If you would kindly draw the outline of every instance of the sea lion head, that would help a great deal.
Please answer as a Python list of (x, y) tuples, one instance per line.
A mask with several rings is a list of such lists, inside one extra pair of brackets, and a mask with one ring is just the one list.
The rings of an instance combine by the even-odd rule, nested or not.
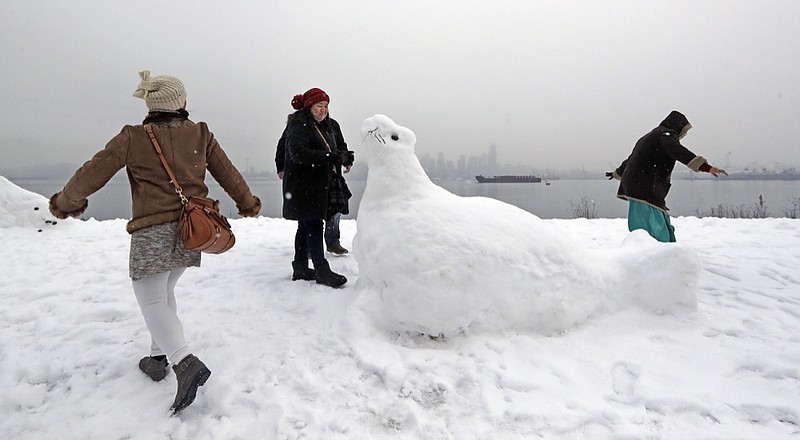
[(364, 120), (361, 126), (362, 139), (366, 142), (381, 145), (391, 149), (400, 149), (413, 148), (416, 142), (416, 138), (414, 134), (410, 129), (398, 125), (385, 115), (377, 114)]

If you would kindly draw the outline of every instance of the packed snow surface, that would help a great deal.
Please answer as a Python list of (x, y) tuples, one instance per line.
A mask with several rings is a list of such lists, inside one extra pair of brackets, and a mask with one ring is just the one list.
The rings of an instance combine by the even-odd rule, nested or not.
[[(128, 241), (124, 220), (52, 220), (45, 196), (29, 193), (0, 177), (0, 231), (4, 238), (0, 266), (0, 439), (527, 439), (650, 438), (791, 439), (800, 437), (800, 221), (788, 219), (733, 220), (685, 217), (674, 219), (679, 243), (668, 246), (627, 230), (624, 219), (542, 220), (491, 199), (462, 199), (429, 185), (413, 155), (413, 133), (377, 115), (367, 129), (386, 130), (385, 144), (366, 136), (371, 171), (358, 220), (341, 221), (343, 244), (354, 251), (340, 258), (329, 254), (332, 267), (350, 279), (342, 290), (290, 279), (295, 222), (265, 217), (232, 220), (238, 243), (228, 254), (203, 256), (203, 267), (189, 269), (176, 287), (179, 312), (192, 350), (213, 372), (194, 404), (173, 418), (168, 410), (175, 393), (174, 373), (156, 384), (138, 370), (138, 359), (148, 353), (150, 340), (127, 277)], [(396, 127), (398, 140), (388, 143)]]

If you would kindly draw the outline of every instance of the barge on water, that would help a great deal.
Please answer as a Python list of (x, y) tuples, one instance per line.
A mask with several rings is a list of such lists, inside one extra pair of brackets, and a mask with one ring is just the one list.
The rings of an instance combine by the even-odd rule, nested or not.
[(531, 175), (509, 175), (491, 176), (487, 176), (477, 175), (475, 177), (478, 183), (538, 183), (542, 181), (542, 178), (537, 176)]

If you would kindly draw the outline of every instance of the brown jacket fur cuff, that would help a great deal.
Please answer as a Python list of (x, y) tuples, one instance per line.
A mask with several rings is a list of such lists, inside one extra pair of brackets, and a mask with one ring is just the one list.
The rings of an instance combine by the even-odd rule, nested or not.
[(255, 204), (249, 208), (245, 209), (238, 205), (237, 206), (240, 215), (244, 217), (255, 217), (259, 213), (262, 206), (260, 199), (254, 195)]
[(61, 192), (55, 194), (50, 198), (49, 203), (49, 210), (51, 214), (55, 217), (59, 219), (65, 219), (68, 217), (77, 217), (84, 213), (88, 206), (88, 200), (84, 200), (83, 205), (78, 209), (74, 211), (70, 212), (63, 211), (57, 207), (57, 199)]

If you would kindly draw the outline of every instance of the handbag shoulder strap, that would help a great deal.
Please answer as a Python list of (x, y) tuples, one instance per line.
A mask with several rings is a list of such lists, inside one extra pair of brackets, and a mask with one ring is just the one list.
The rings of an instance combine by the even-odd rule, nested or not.
[(313, 125), (317, 132), (320, 136), (325, 144), (326, 148), (328, 152), (332, 152), (332, 150), (325, 137), (319, 128), (318, 124), (314, 123)]
[(160, 160), (168, 174), (174, 187), (176, 191), (180, 197), (183, 204), (187, 204), (188, 200), (182, 193), (182, 188), (179, 184), (177, 179), (173, 173), (167, 161), (162, 152), (160, 145), (157, 140), (150, 124), (145, 124), (144, 127), (158, 155)]
[[(313, 123), (315, 129), (322, 139), (325, 144), (327, 151), (331, 153), (331, 154), (335, 154), (332, 150), (325, 137), (321, 131), (316, 123)], [(338, 173), (335, 166), (332, 166), (332, 171), (333, 169), (334, 174), (338, 174)]]

